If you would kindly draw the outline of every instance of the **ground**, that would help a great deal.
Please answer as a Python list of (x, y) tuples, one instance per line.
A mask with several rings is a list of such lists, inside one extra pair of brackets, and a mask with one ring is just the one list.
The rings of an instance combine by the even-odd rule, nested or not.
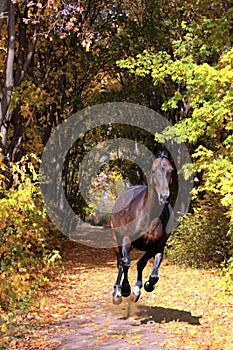
[[(55, 281), (45, 288), (43, 295), (38, 300), (38, 305), (31, 310), (27, 316), (18, 320), (18, 324), (27, 324), (27, 332), (21, 336), (15, 337), (9, 342), (9, 349), (52, 350), (116, 349), (120, 350), (135, 349), (176, 349), (233, 350), (233, 296), (227, 294), (224, 290), (224, 281), (216, 271), (206, 271), (169, 265), (164, 259), (160, 269), (160, 279), (155, 289), (151, 294), (143, 291), (139, 302), (135, 304), (130, 302), (129, 298), (124, 299), (121, 305), (115, 307), (112, 303), (112, 297), (113, 287), (117, 273), (115, 256), (111, 249), (96, 249), (85, 246), (73, 241), (66, 241), (62, 252), (65, 262), (62, 268), (58, 270)], [(141, 253), (133, 251), (129, 277), (132, 287), (135, 283), (136, 275), (136, 263)], [(144, 274), (145, 280), (148, 276), (152, 268), (152, 260), (146, 268)]]

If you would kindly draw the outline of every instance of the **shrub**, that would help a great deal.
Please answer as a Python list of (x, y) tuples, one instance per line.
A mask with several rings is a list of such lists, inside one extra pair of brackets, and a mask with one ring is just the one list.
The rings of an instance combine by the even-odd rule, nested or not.
[(197, 202), (192, 214), (187, 214), (178, 227), (175, 232), (173, 232), (168, 242), (167, 249), (167, 258), (174, 263), (182, 264), (194, 267), (208, 267), (226, 265), (232, 249), (232, 244), (229, 233), (229, 222), (226, 216), (226, 209), (222, 206), (218, 197), (211, 194), (209, 194), (201, 201)]
[(40, 197), (39, 186), (37, 180), (38, 176), (32, 163), (28, 158), (24, 158), (20, 163), (12, 165), (12, 171), (14, 180), (12, 188), (9, 191), (3, 190), (4, 195), (0, 202), (0, 215), (1, 219), (0, 226), (0, 292), (1, 308), (8, 311), (19, 308), (23, 311), (26, 311), (38, 288), (48, 282), (48, 277), (54, 260), (59, 257), (59, 252), (50, 245), (49, 243), (52, 226), (48, 220)]

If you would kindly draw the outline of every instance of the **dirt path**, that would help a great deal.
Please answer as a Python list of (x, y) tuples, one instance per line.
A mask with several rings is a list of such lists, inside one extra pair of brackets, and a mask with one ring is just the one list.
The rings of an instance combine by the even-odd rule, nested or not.
[[(222, 279), (215, 273), (189, 269), (182, 269), (174, 266), (170, 266), (163, 262), (160, 273), (160, 279), (154, 293), (148, 293), (143, 290), (139, 303), (133, 304), (126, 298), (120, 306), (112, 306), (111, 295), (117, 272), (115, 258), (111, 250), (89, 248), (73, 242), (66, 242), (63, 253), (66, 258), (66, 263), (62, 273), (58, 276), (56, 284), (47, 289), (45, 296), (40, 301), (40, 311), (30, 315), (32, 319), (40, 319), (41, 326), (37, 332), (40, 342), (30, 349), (76, 350), (83, 349), (117, 349), (121, 350), (134, 349), (194, 349), (233, 350), (232, 340), (233, 308), (232, 296), (224, 294)], [(130, 283), (134, 286), (136, 275), (136, 262), (140, 255), (136, 251), (132, 255), (132, 265), (130, 269)], [(149, 275), (152, 266), (150, 262), (144, 273), (145, 279)]]
[[(54, 349), (60, 350), (83, 349), (89, 348), (96, 349), (146, 349), (164, 349), (163, 343), (166, 337), (166, 332), (162, 325), (166, 318), (175, 319), (179, 316), (184, 317), (191, 322), (195, 319), (185, 311), (181, 316), (177, 310), (167, 310), (166, 308), (152, 307), (147, 306), (140, 303), (136, 304), (130, 302), (129, 298), (123, 300), (122, 304), (119, 306), (112, 305), (111, 295), (116, 274), (116, 264), (115, 257), (111, 250), (102, 249), (98, 250), (75, 244), (66, 249), (66, 256), (68, 259), (65, 270), (62, 275), (58, 287), (54, 290), (50, 291), (50, 298), (43, 298), (41, 309), (51, 308), (51, 303), (54, 305), (55, 315), (58, 314), (59, 319), (52, 323), (48, 330), (47, 338), (54, 344)], [(132, 271), (132, 275), (136, 276), (136, 271)], [(135, 259), (132, 264), (135, 265)]]

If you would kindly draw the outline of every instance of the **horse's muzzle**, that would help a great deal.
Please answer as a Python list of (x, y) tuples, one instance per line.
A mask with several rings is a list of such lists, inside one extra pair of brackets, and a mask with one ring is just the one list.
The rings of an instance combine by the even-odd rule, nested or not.
[(168, 191), (164, 192), (163, 192), (159, 194), (159, 199), (158, 197), (159, 203), (160, 205), (164, 205), (164, 204), (168, 203), (169, 195), (170, 197), (170, 192)]

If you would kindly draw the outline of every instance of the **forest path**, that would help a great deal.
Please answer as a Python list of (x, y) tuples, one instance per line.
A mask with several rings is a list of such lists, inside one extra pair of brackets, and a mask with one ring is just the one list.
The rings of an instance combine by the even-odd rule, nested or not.
[[(130, 302), (128, 298), (124, 299), (121, 305), (117, 306), (112, 304), (112, 292), (117, 272), (115, 255), (111, 249), (96, 249), (85, 246), (73, 241), (68, 241), (64, 243), (63, 254), (65, 262), (62, 271), (57, 274), (56, 281), (46, 288), (44, 295), (39, 301), (39, 307), (28, 315), (30, 322), (35, 324), (34, 340), (30, 339), (26, 342), (12, 344), (10, 349), (51, 350), (70, 350), (99, 349), (122, 350), (133, 349), (137, 350), (152, 349), (190, 349), (233, 350), (232, 340), (233, 336), (233, 296), (225, 294), (223, 280), (216, 272), (185, 268), (170, 265), (163, 261), (160, 270), (160, 279), (153, 293), (146, 293), (143, 288), (139, 302), (135, 304)], [(129, 279), (132, 287), (136, 278), (136, 262), (142, 253), (133, 251)], [(144, 270), (144, 280), (148, 277), (152, 267), (152, 260)]]
[[(179, 311), (174, 309), (169, 310), (162, 307), (151, 307), (142, 303), (131, 303), (129, 298), (124, 299), (121, 305), (116, 306), (112, 304), (112, 297), (113, 287), (117, 273), (115, 254), (112, 249), (96, 249), (69, 242), (64, 252), (66, 259), (65, 269), (60, 277), (60, 281), (56, 288), (52, 290), (48, 301), (46, 296), (42, 301), (42, 309), (50, 308), (51, 302), (58, 309), (59, 319), (52, 323), (48, 330), (47, 338), (51, 339), (55, 349), (59, 350), (84, 349), (164, 349), (163, 343), (166, 338), (166, 331), (162, 325), (168, 316), (170, 321), (177, 319), (180, 316), (192, 321), (196, 320), (188, 313), (179, 314)], [(132, 277), (136, 278), (136, 261), (143, 254), (135, 251), (132, 254), (132, 266), (130, 270), (130, 278), (133, 286), (135, 282)]]

